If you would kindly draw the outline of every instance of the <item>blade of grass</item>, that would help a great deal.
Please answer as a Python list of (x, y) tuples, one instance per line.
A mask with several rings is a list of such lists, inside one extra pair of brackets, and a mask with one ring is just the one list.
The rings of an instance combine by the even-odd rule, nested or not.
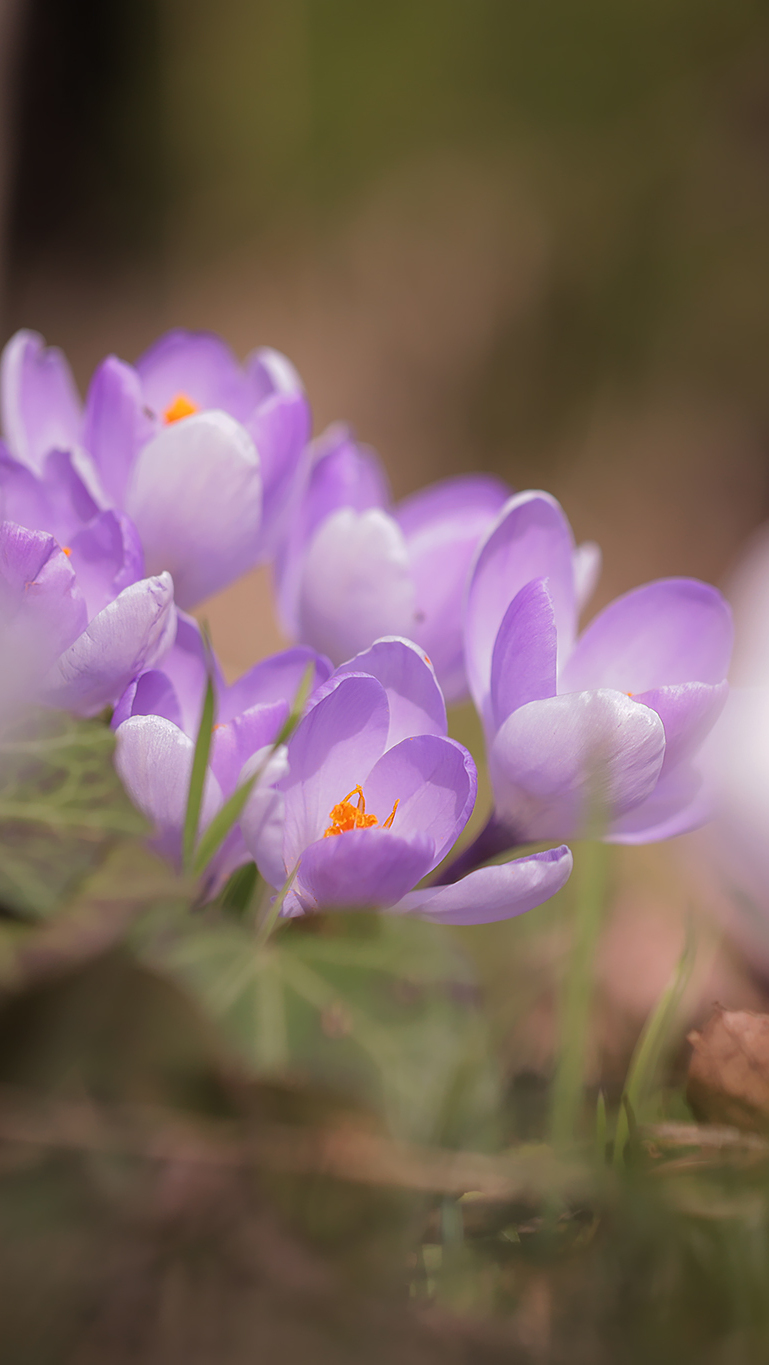
[(276, 925), (284, 903), (298, 872), (299, 866), (298, 861), (274, 901), (267, 908), (266, 913), (257, 927), (256, 936), (256, 945), (259, 949), (266, 944)]
[(556, 1149), (569, 1146), (575, 1140), (582, 1101), (586, 1050), (593, 985), (593, 964), (604, 908), (608, 848), (596, 839), (581, 844), (575, 866), (576, 898), (574, 936), (563, 993), (559, 1028), (561, 1043), (553, 1085), (550, 1122), (551, 1140)]
[(195, 747), (189, 787), (183, 834), (183, 864), (185, 871), (192, 871), (195, 847), (212, 740), (215, 711), (215, 697), (213, 681), (209, 675)]
[(627, 1074), (615, 1135), (613, 1163), (616, 1169), (622, 1166), (630, 1132), (627, 1114), (627, 1105), (641, 1122), (658, 1073), (662, 1057), (669, 1044), (683, 994), (691, 976), (696, 955), (696, 947), (691, 920), (687, 926), (684, 949), (672, 976), (655, 1007), (649, 1016), (635, 1048)]
[(275, 741), (276, 747), (287, 742), (299, 722), (303, 717), (307, 701), (311, 691), (315, 673), (315, 664), (312, 660), (307, 666), (292, 702), (289, 714)]

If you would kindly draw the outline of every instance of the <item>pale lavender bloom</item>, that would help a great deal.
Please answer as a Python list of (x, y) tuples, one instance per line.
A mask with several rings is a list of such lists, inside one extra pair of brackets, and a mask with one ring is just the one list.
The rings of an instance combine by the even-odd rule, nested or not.
[[(160, 668), (148, 670), (133, 680), (116, 707), (112, 723), (118, 739), (116, 765), (130, 797), (155, 825), (157, 849), (178, 865), (181, 858), (182, 836), (193, 757), (210, 670), (216, 694), (216, 720), (201, 812), (200, 831), (205, 829), (237, 786), (266, 764), (248, 803), (250, 825), (267, 839), (270, 820), (280, 816), (273, 785), (285, 770), (285, 750), (270, 753), (309, 663), (313, 663), (316, 687), (327, 679), (331, 665), (308, 649), (296, 647), (258, 663), (233, 684), (228, 687), (213, 656), (207, 655), (196, 621), (179, 612), (176, 639)], [(207, 889), (216, 889), (237, 866), (251, 859), (237, 826), (217, 853), (207, 874)]]
[(693, 579), (669, 579), (650, 583), (615, 600), (576, 639), (578, 610), (573, 536), (556, 500), (543, 493), (522, 493), (508, 502), (479, 550), (471, 576), (465, 615), (465, 646), (470, 687), (485, 728), (496, 813), (475, 852), (478, 858), (517, 843), (575, 836), (598, 818), (611, 841), (636, 843), (669, 837), (697, 826), (706, 816), (696, 752), (724, 704), (732, 635), (730, 608), (717, 590)]
[[(67, 554), (52, 535), (6, 521), (0, 524), (0, 629), (7, 672), (13, 672), (18, 699), (60, 707), (88, 717), (116, 701), (134, 674), (158, 662), (174, 640), (175, 622), (172, 582), (168, 574), (135, 581), (120, 589), (115, 572), (123, 548), (120, 533), (97, 518), (82, 530), (76, 551)], [(76, 566), (83, 565), (83, 588)]]
[(224, 343), (212, 334), (176, 331), (162, 338), (132, 367), (110, 356), (96, 370), (82, 411), (65, 357), (32, 332), (18, 332), (4, 349), (0, 375), (3, 427), (11, 455), (39, 475), (52, 448), (76, 453), (81, 467), (90, 470), (90, 482), (99, 506), (127, 511), (138, 528), (150, 572), (171, 571), (179, 603), (190, 607), (271, 554), (284, 527), (309, 433), (309, 410), (299, 378), (284, 356), (265, 348), (255, 352), (240, 366)]
[(365, 908), (417, 914), (449, 924), (483, 923), (514, 916), (542, 903), (565, 883), (573, 866), (570, 851), (564, 847), (472, 873), (452, 887), (413, 888), (443, 860), (466, 825), (475, 801), (477, 779), (473, 759), (463, 747), (446, 736), (443, 704), (433, 670), (421, 651), (406, 640), (392, 639), (378, 642), (331, 677), (287, 745), (288, 772), (277, 785), (284, 805), (282, 828), (274, 822), (269, 840), (244, 817), (243, 834), (264, 876), (277, 888), (296, 872), (282, 912), (290, 916), (326, 909)]

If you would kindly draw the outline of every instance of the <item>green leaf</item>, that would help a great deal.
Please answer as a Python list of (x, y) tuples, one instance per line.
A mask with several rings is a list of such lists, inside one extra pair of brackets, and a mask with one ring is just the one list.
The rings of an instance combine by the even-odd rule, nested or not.
[(194, 752), (183, 833), (183, 864), (186, 870), (192, 866), (203, 798), (204, 789), (212, 740), (215, 710), (215, 693), (212, 679), (209, 675)]
[(178, 921), (174, 927), (153, 916), (139, 924), (133, 939), (142, 959), (182, 982), (217, 1026), (231, 1054), (251, 1075), (309, 1076), (382, 1111), (394, 1133), (410, 1140), (483, 1143), (496, 1101), (496, 1075), (491, 1063), (473, 975), (450, 935), (440, 927), (407, 917), (352, 913), (288, 922), (262, 947), (246, 927), (216, 919)]
[(0, 905), (7, 913), (37, 920), (51, 916), (89, 871), (98, 865), (118, 839), (145, 833), (146, 820), (133, 808), (113, 767), (114, 737), (101, 721), (80, 721), (58, 712), (35, 712), (0, 740)]

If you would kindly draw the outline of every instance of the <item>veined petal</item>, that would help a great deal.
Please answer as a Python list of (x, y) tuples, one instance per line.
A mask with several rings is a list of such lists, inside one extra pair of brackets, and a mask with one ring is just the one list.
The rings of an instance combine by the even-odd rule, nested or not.
[(336, 671), (335, 678), (350, 673), (367, 674), (378, 679), (387, 694), (390, 716), (390, 725), (387, 741), (388, 749), (407, 737), (419, 735), (446, 735), (447, 724), (445, 703), (431, 663), (420, 648), (409, 640), (391, 636), (377, 641), (368, 649), (361, 652)]
[(314, 691), (326, 681), (332, 671), (329, 661), (308, 647), (298, 646), (280, 652), (257, 663), (229, 687), (222, 686), (219, 710), (219, 720), (226, 721), (255, 705), (279, 701), (293, 702), (309, 665), (314, 664), (314, 676), (310, 691)]
[(131, 585), (93, 619), (81, 635), (62, 655), (47, 676), (44, 685), (49, 704), (72, 710), (83, 716), (94, 715), (104, 707), (117, 701), (132, 678), (158, 662), (173, 643), (176, 627), (172, 580), (168, 573)]
[(161, 420), (164, 412), (181, 393), (188, 398), (201, 410), (222, 409), (241, 422), (247, 419), (253, 407), (252, 385), (230, 349), (218, 336), (210, 332), (173, 329), (157, 340), (136, 363), (147, 404)]
[(14, 335), (4, 349), (0, 363), (0, 400), (4, 435), (12, 455), (38, 473), (46, 455), (52, 449), (72, 449), (80, 440), (82, 421), (79, 398), (66, 358), (58, 348), (46, 348), (43, 338), (35, 332), (23, 330)]
[(289, 513), (292, 495), (297, 480), (300, 463), (310, 436), (311, 416), (307, 400), (301, 392), (276, 394), (259, 405), (246, 424), (259, 455), (263, 485), (263, 508), (261, 542), (261, 558), (273, 555), (286, 529), (286, 518)]
[(511, 498), (481, 545), (470, 577), (465, 616), (465, 649), (470, 691), (481, 714), (487, 711), (491, 679), (492, 656), (496, 637), (511, 601), (526, 583), (534, 579), (545, 579), (552, 602), (558, 637), (559, 657), (565, 657), (570, 650), (575, 628), (576, 614), (573, 561), (574, 543), (570, 527), (559, 504), (547, 494), (527, 491)]
[(253, 754), (244, 766), (238, 784), (244, 783), (258, 772), (260, 776), (241, 816), (240, 827), (246, 846), (263, 878), (271, 885), (277, 888), (281, 887), (287, 875), (283, 854), (285, 819), (285, 795), (276, 785), (288, 775), (287, 749), (283, 746), (274, 752), (267, 748)]
[(443, 480), (414, 495), (398, 505), (395, 515), (406, 538), (411, 572), (415, 586), (417, 619), (414, 637), (430, 656), (443, 691), (450, 702), (460, 701), (467, 692), (462, 633), (462, 612), (469, 570), (480, 540), (495, 519), (511, 492), (507, 486), (490, 476), (463, 476)]
[(383, 635), (412, 635), (415, 616), (415, 601), (405, 544), (401, 531), (391, 517), (376, 508), (359, 514), (346, 507), (328, 517), (312, 540), (303, 565), (299, 615), (300, 638), (340, 665)]
[(677, 764), (693, 755), (714, 725), (726, 702), (729, 690), (728, 682), (712, 685), (690, 682), (635, 695), (633, 699), (654, 709), (662, 720), (665, 729), (666, 745), (662, 774), (666, 774)]
[(87, 394), (83, 440), (86, 449), (92, 457), (105, 493), (118, 507), (123, 504), (132, 467), (139, 450), (153, 435), (155, 424), (147, 412), (140, 379), (135, 369), (113, 356), (108, 356), (95, 371)]
[(136, 525), (144, 546), (148, 572), (170, 571), (173, 575), (178, 602), (187, 608), (221, 588), (252, 566), (257, 557), (261, 509), (261, 482), (257, 452), (246, 430), (224, 412), (205, 412), (170, 424), (142, 449), (135, 462), (126, 499), (126, 509)]
[[(167, 857), (179, 860), (181, 851), (181, 835), (184, 823), (195, 747), (192, 741), (168, 720), (157, 716), (132, 716), (117, 729), (115, 762), (118, 773), (131, 799), (155, 826), (159, 850)], [(204, 786), (199, 829), (205, 829), (222, 804), (222, 795), (217, 782), (209, 770)]]
[(606, 827), (651, 794), (659, 777), (665, 749), (664, 727), (655, 712), (618, 692), (605, 690), (559, 696), (531, 702), (515, 711), (502, 725), (490, 750), (489, 767), (498, 813), (520, 842), (572, 837), (597, 823)]
[(440, 862), (463, 830), (472, 812), (477, 792), (477, 773), (471, 754), (456, 741), (436, 735), (418, 735), (403, 740), (385, 753), (374, 766), (363, 785), (368, 810), (374, 812), (382, 825), (393, 809), (395, 813), (391, 827), (394, 833), (408, 839), (417, 834), (428, 836), (435, 848), (430, 870)]
[(181, 710), (176, 692), (171, 681), (163, 671), (151, 669), (146, 671), (130, 683), (116, 705), (111, 722), (111, 728), (117, 730), (120, 725), (131, 716), (153, 715), (165, 718), (181, 729)]
[(322, 836), (330, 821), (330, 810), (358, 784), (364, 784), (371, 770), (384, 751), (389, 725), (387, 698), (381, 685), (375, 678), (354, 676), (345, 678), (303, 718), (288, 744), (289, 773), (283, 784), (286, 794), (286, 835), (285, 860), (288, 867), (293, 867), (305, 847)]
[(417, 835), (409, 839), (394, 834), (391, 830), (371, 828), (349, 831), (337, 837), (321, 839), (307, 847), (302, 856), (294, 891), (304, 910), (343, 908), (385, 908), (400, 900), (434, 864), (434, 846), (429, 838)]
[(413, 913), (440, 923), (463, 925), (490, 923), (516, 916), (540, 905), (561, 889), (571, 874), (573, 863), (571, 852), (565, 845), (496, 866), (478, 869), (454, 884), (411, 892), (393, 909), (405, 913)]
[(703, 780), (701, 773), (691, 764), (685, 761), (668, 772), (663, 772), (655, 789), (648, 798), (615, 821), (606, 837), (608, 842), (633, 845), (655, 842), (689, 832), (700, 827), (712, 817), (714, 805), (713, 793)]
[(553, 607), (546, 580), (538, 579), (527, 584), (518, 592), (508, 608), (499, 629), (493, 649), (488, 714), (482, 717), (489, 735), (493, 735), (511, 713), (528, 702), (556, 695), (557, 638)]
[(51, 451), (42, 462), (42, 472), (38, 474), (12, 458), (0, 447), (0, 488), (2, 492), (4, 518), (32, 529), (47, 532), (55, 537), (61, 545), (68, 544), (74, 534), (98, 513), (99, 508), (75, 463), (71, 452)]
[(5, 669), (16, 672), (19, 683), (26, 677), (32, 678), (43, 671), (76, 639), (87, 624), (87, 609), (72, 566), (52, 536), (4, 521), (0, 526), (0, 627), (2, 631)]
[(721, 683), (728, 670), (733, 638), (731, 611), (723, 596), (715, 588), (693, 579), (664, 579), (649, 583), (616, 599), (591, 622), (578, 641), (561, 674), (560, 690), (573, 691), (596, 688), (616, 688), (634, 695), (665, 686), (690, 682)]
[(226, 722), (218, 722), (214, 729), (211, 766), (223, 791), (228, 795), (235, 790), (242, 769), (249, 758), (255, 753), (273, 744), (288, 714), (288, 702), (276, 701), (255, 706)]
[(78, 584), (86, 599), (89, 617), (95, 616), (127, 587), (144, 577), (144, 562), (142, 548), (135, 528), (129, 518), (111, 511), (100, 513), (72, 539), (69, 547), (70, 559), (77, 576)]

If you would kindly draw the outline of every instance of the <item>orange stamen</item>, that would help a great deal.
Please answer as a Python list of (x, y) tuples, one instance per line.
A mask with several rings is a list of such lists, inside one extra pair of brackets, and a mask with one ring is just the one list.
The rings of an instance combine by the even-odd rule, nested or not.
[(71, 557), (72, 552), (71, 548), (67, 546), (62, 546), (62, 551), (67, 557)]
[(163, 420), (167, 425), (199, 412), (199, 406), (185, 394), (180, 392), (176, 394), (169, 406), (162, 412)]
[[(376, 815), (366, 812), (365, 799), (362, 789), (358, 784), (344, 799), (333, 807), (329, 814), (331, 823), (324, 833), (323, 837), (336, 836), (353, 829), (374, 827), (379, 823)], [(396, 800), (392, 812), (385, 822), (383, 828), (391, 827), (400, 800)], [(351, 798), (357, 796), (357, 804), (352, 804)]]

